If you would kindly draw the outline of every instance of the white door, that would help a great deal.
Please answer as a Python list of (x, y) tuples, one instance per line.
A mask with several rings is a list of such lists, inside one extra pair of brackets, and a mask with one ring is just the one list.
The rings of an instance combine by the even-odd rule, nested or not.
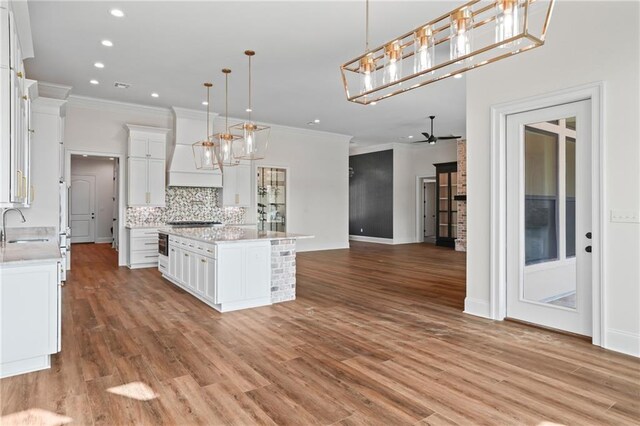
[(592, 336), (591, 221), (591, 101), (586, 100), (507, 116), (507, 317), (588, 336)]
[(71, 175), (70, 198), (70, 212), (69, 216), (71, 231), (71, 243), (80, 243), (95, 242), (95, 189), (96, 187), (95, 176), (89, 176)]

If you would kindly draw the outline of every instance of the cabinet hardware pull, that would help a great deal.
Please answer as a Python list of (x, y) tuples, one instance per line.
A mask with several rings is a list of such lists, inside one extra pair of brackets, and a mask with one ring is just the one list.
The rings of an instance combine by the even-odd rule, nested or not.
[(25, 176), (22, 177), (23, 192), (22, 194), (25, 198), (25, 203), (27, 200), (28, 186), (27, 177)]
[(19, 71), (17, 73), (16, 71), (16, 76), (19, 78), (23, 78), (23, 73)]
[(17, 170), (16, 173), (16, 179), (17, 181), (15, 185), (16, 189), (16, 194), (14, 195), (18, 198), (21, 198), (22, 196), (22, 188), (21, 184), (22, 180), (22, 172), (21, 170)]
[(175, 250), (173, 249), (170, 250), (173, 252), (175, 252)]
[(22, 98), (24, 100), (28, 100), (28, 97), (25, 95), (23, 95)]
[(156, 255), (149, 255), (145, 256), (145, 258), (155, 258), (158, 256)]
[(34, 185), (31, 185), (30, 188), (31, 189), (30, 194), (30, 202), (34, 202), (33, 201), (35, 197), (35, 189)]
[(202, 264), (203, 263), (206, 263), (206, 259), (201, 259)]
[(158, 243), (145, 243), (145, 245), (155, 245)]

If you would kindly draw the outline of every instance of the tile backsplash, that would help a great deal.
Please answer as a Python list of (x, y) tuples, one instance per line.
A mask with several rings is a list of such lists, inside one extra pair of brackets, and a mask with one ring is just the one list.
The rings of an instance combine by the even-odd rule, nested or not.
[(126, 225), (162, 224), (168, 221), (218, 221), (230, 224), (241, 224), (245, 222), (246, 209), (233, 207), (219, 207), (219, 196), (218, 189), (214, 188), (180, 187), (167, 187), (166, 192), (166, 207), (128, 207), (126, 213)]

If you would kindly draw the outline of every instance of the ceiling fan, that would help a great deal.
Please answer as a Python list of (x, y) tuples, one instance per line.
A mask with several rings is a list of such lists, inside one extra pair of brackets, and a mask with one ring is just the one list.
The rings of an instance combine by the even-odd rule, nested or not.
[(462, 136), (456, 136), (452, 135), (446, 136), (435, 136), (433, 132), (433, 122), (436, 116), (429, 116), (431, 123), (431, 134), (422, 131), (422, 135), (427, 139), (413, 142), (414, 143), (424, 143), (426, 142), (432, 145), (436, 143), (439, 140), (443, 140), (460, 139)]

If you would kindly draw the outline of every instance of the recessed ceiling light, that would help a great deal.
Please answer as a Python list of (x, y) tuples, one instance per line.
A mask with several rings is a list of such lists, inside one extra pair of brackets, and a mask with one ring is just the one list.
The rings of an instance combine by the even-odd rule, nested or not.
[(374, 101), (369, 104), (373, 106), (374, 106), (378, 103)]
[(115, 17), (124, 17), (124, 13), (122, 10), (118, 9), (111, 9), (110, 12), (111, 15)]
[(94, 62), (94, 66), (97, 68), (101, 68), (100, 69), (104, 68), (104, 64), (100, 62), (96, 62), (95, 64)]
[(415, 136), (412, 135), (407, 136), (408, 139), (411, 139)]
[(159, 94), (154, 92), (155, 93), (151, 93), (151, 96), (155, 98), (158, 98), (159, 96)]
[(111, 47), (113, 46), (113, 42), (109, 40), (105, 40), (107, 39), (101, 41), (101, 43), (102, 45), (107, 47)]
[(113, 157), (109, 157), (109, 160), (113, 161), (115, 159)]
[(248, 112), (252, 112), (252, 109), (250, 108), (246, 108), (246, 110), (244, 111)]
[(208, 102), (207, 101), (203, 101), (202, 104), (202, 105), (207, 106), (208, 104)]
[(86, 158), (87, 157), (89, 156), (85, 154), (81, 155)]
[(319, 119), (315, 119), (314, 122), (315, 123), (317, 124), (321, 122), (320, 121)]
[(462, 74), (458, 74), (454, 75), (455, 80), (456, 79), (458, 79), (462, 78)]
[(93, 80), (90, 80), (90, 83), (93, 85), (98, 85), (99, 83), (99, 81), (95, 79), (91, 79)]

